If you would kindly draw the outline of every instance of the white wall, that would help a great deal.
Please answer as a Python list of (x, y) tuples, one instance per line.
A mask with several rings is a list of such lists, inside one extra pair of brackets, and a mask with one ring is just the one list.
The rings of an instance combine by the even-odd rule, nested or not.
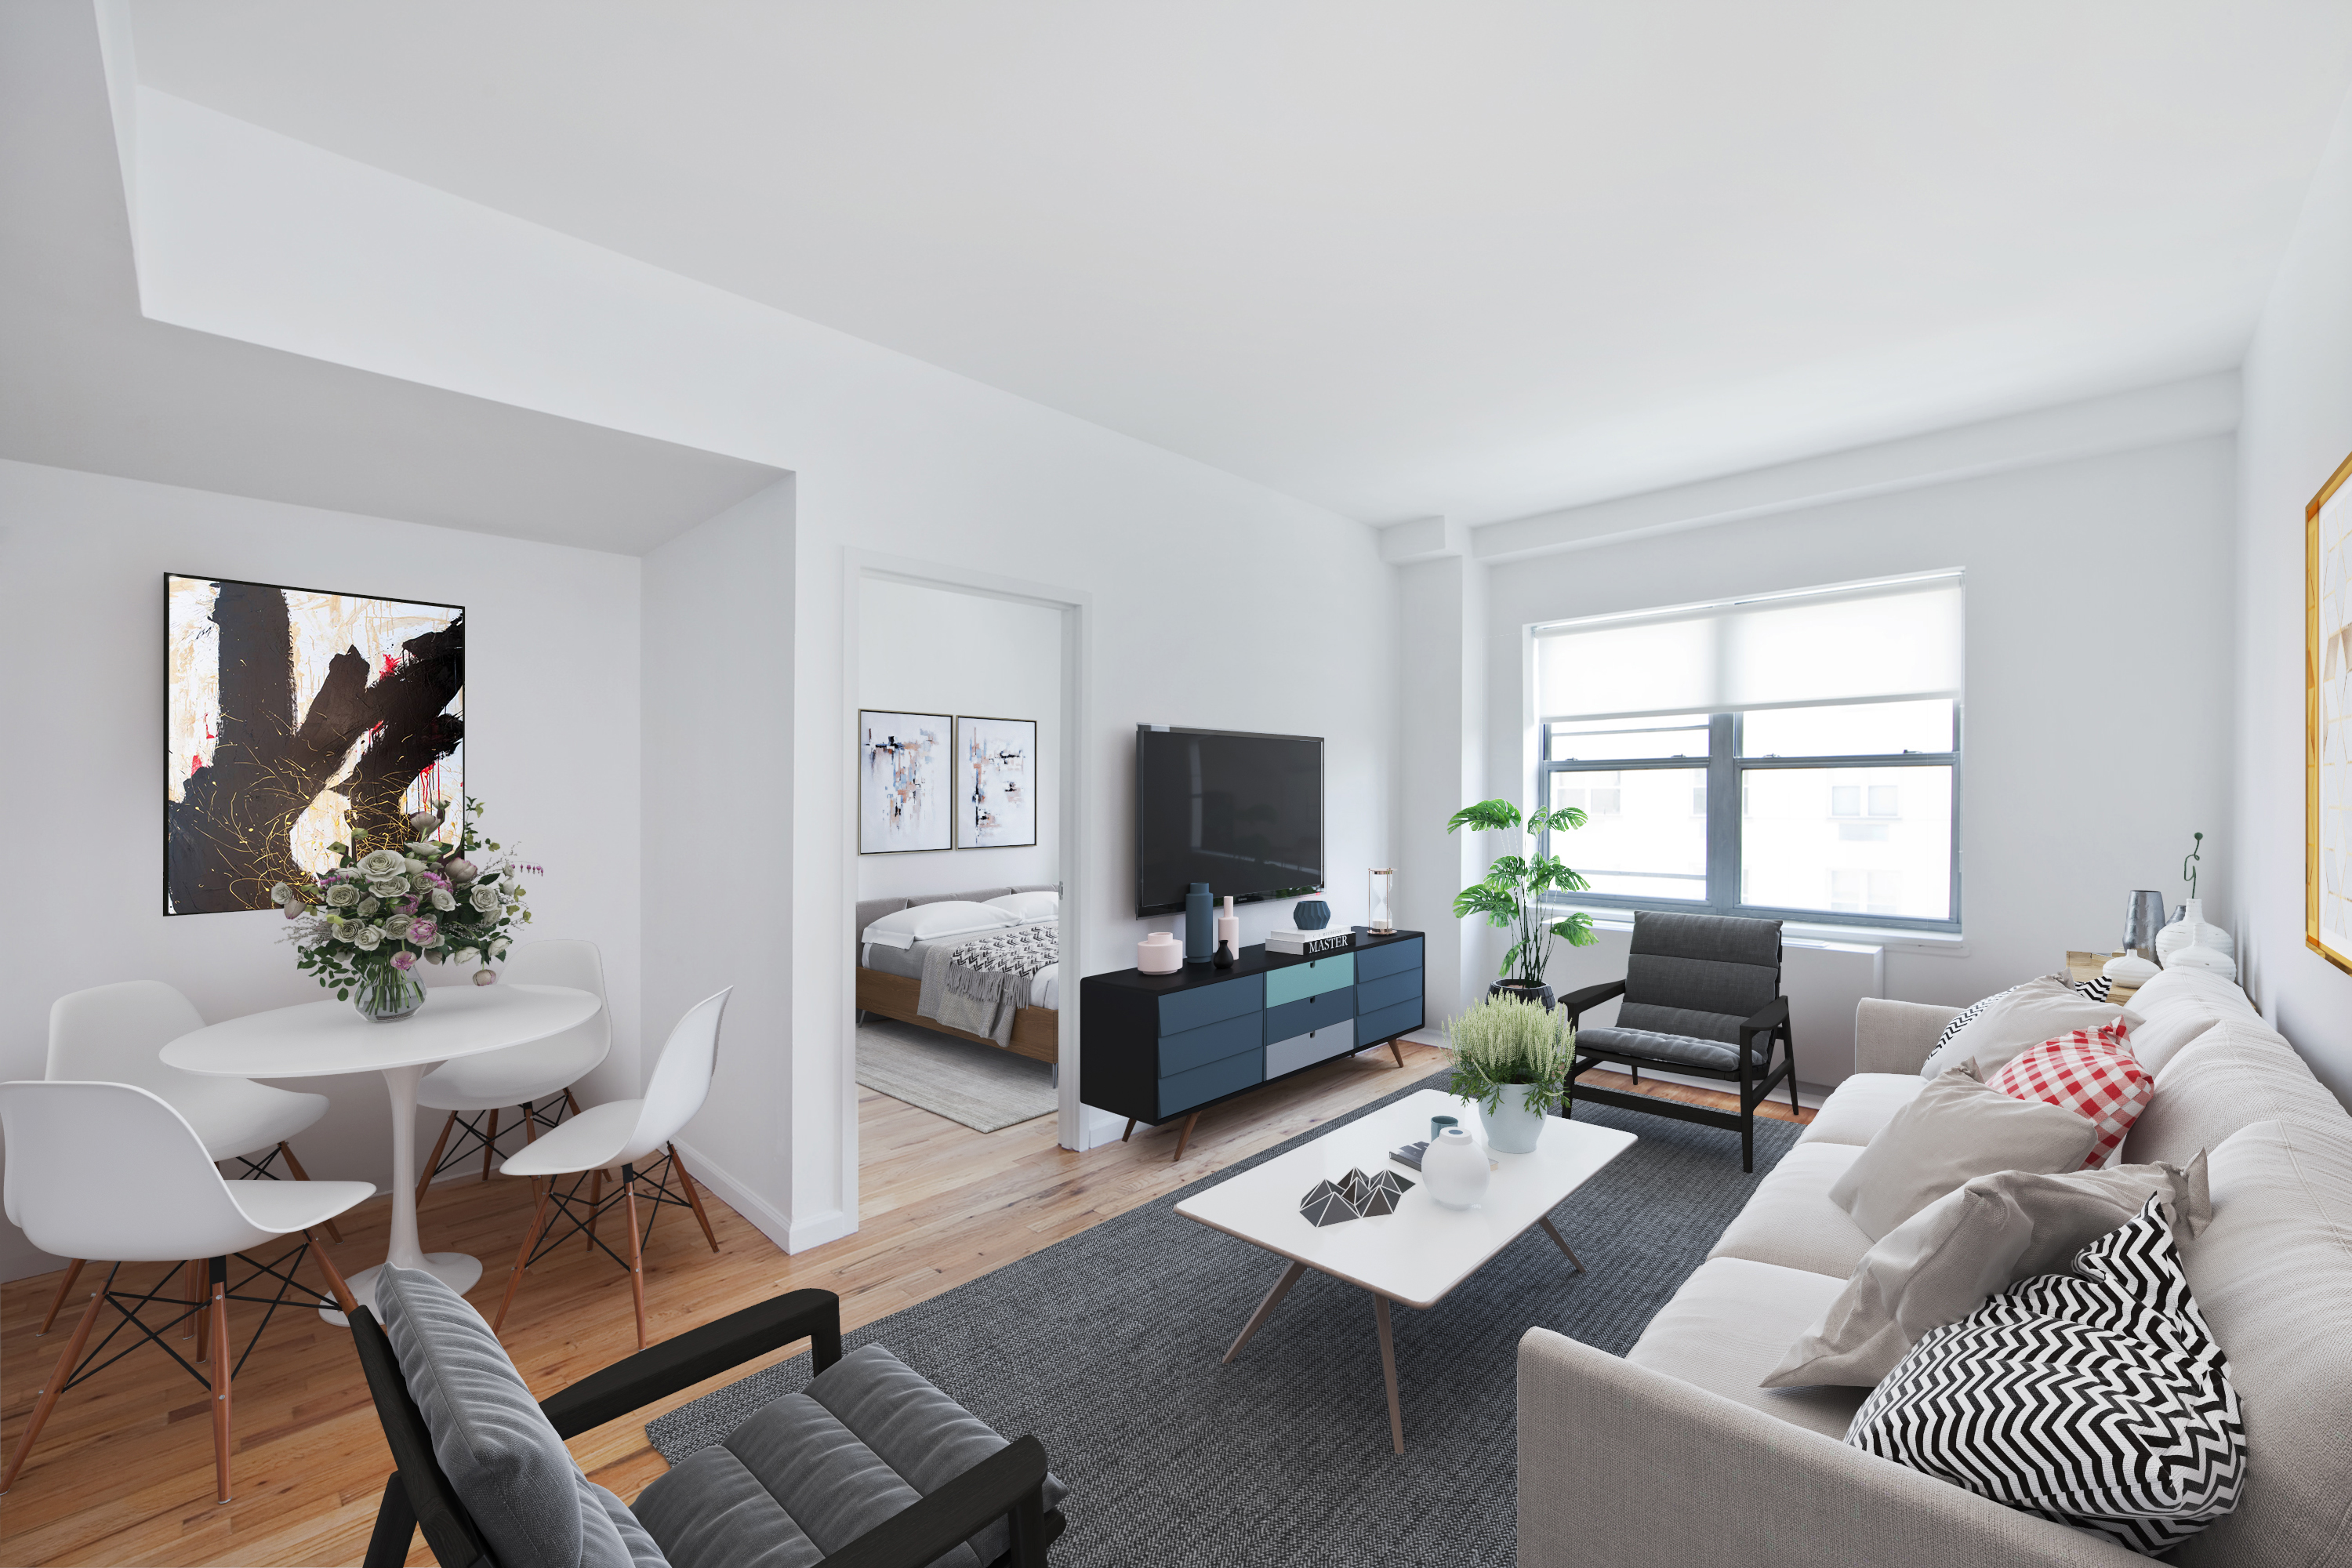
[(2241, 846), (2232, 903), (2245, 984), (2255, 999), (2337, 1095), (2352, 1104), (2352, 979), (2304, 946), (2305, 506), (2352, 449), (2352, 103), (2347, 103), (2311, 190), (2297, 236), (2277, 279), (2243, 368), (2244, 410), (2240, 443), (2236, 763), (2235, 837)]
[(1032, 847), (1013, 846), (859, 856), (856, 898), (932, 894), (992, 885), (1054, 884), (1061, 879), (1059, 846), (1060, 725), (1063, 626), (1061, 612), (1043, 605), (866, 576), (860, 578), (856, 675), (859, 709), (1034, 720), (1039, 727), (1033, 772), (1037, 843)]
[(1887, 994), (1957, 1005), (2061, 964), (2064, 952), (2116, 942), (2130, 889), (2153, 887), (2178, 897), (2177, 867), (2194, 830), (2207, 833), (2207, 891), (2225, 899), (2242, 857), (2230, 838), (2232, 442), (2208, 437), (1910, 489), (1490, 567), (1486, 773), (1493, 793), (1528, 797), (1532, 786), (1524, 726), (1524, 626), (1554, 619), (1941, 568), (1965, 568), (1967, 657), (1962, 801), (1964, 941), (1958, 951), (1896, 942), (1885, 955)]
[[(0, 1079), (43, 1075), (49, 1001), (66, 991), (131, 978), (158, 978), (181, 988), (210, 1020), (320, 998), (320, 988), (296, 971), (275, 911), (167, 917), (161, 913), (164, 573), (183, 572), (459, 603), (467, 608), (467, 790), (488, 802), (499, 836), (548, 872), (532, 889), (533, 936), (583, 936), (601, 944), (614, 1016), (614, 1051), (583, 1099), (635, 1092), (637, 1055), (639, 861), (639, 564), (635, 559), (0, 460), (0, 668), (5, 668), (5, 726), (15, 758), (5, 796), (16, 896), (0, 915), (7, 982), (0, 990)], [(386, 1102), (380, 1078), (302, 1080), (332, 1100), (327, 1118), (295, 1143), (313, 1176), (388, 1181), (391, 1165)], [(9, 1226), (0, 1230), (0, 1279), (54, 1268)]]

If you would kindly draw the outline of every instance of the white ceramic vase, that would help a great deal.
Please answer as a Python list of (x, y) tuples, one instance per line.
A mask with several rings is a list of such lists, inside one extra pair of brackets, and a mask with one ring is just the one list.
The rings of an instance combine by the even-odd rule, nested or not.
[[(2232, 960), (2231, 966), (2233, 973), (2234, 942), (2225, 931), (2204, 921), (2201, 900), (2188, 900), (2182, 918), (2163, 928), (2158, 934), (2156, 944), (2158, 961), (2170, 968), (2178, 952), (2193, 948), (2203, 949)], [(2199, 963), (2193, 967), (2216, 967), (2209, 963)]]
[(1148, 974), (1173, 973), (1183, 966), (1183, 945), (1169, 931), (1151, 931), (1137, 946), (1139, 971)]
[(1498, 1110), (1489, 1110), (1482, 1101), (1479, 1111), (1488, 1148), (1497, 1153), (1525, 1154), (1536, 1152), (1541, 1132), (1545, 1113), (1540, 1107), (1527, 1104), (1528, 1087), (1515, 1085), (1503, 1088)]
[(1460, 1126), (1444, 1129), (1423, 1154), (1422, 1168), (1424, 1184), (1433, 1200), (1444, 1206), (1465, 1210), (1476, 1205), (1486, 1194), (1491, 1175), (1486, 1151)]
[(2176, 949), (2167, 963), (2166, 967), (2172, 970), (2201, 970), (2217, 973), (2227, 979), (2234, 980), (2236, 970), (2234, 960), (2231, 955), (2215, 949), (2198, 944)]

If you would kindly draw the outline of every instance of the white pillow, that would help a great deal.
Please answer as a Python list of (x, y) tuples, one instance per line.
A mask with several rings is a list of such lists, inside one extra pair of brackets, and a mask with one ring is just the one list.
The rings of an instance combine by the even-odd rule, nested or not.
[(914, 906), (884, 917), (866, 928), (861, 942), (906, 950), (919, 942), (1003, 929), (1023, 922), (1003, 909), (971, 901), (943, 900)]
[(2053, 976), (2031, 981), (1987, 1000), (1923, 1065), (1922, 1079), (1932, 1079), (1971, 1060), (1986, 1079), (2030, 1047), (2083, 1028), (2094, 1030), (2121, 1019), (2126, 1031), (2139, 1027), (2144, 1016), (2113, 1002), (2097, 1002), (2073, 989), (2063, 979)]
[(986, 906), (1008, 911), (1020, 922), (1028, 923), (1056, 920), (1058, 915), (1058, 893), (1051, 890), (1013, 893), (986, 900)]

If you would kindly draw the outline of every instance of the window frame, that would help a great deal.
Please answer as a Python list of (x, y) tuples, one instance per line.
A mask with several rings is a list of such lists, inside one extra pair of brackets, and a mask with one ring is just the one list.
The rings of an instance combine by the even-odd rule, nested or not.
[[(1557, 773), (1688, 770), (1703, 760), (1707, 782), (1706, 898), (1691, 900), (1591, 891), (1545, 894), (1546, 905), (1567, 909), (1675, 911), (1777, 920), (1801, 924), (1957, 935), (1962, 931), (1962, 760), (1964, 749), (1964, 703), (1956, 697), (1953, 701), (1953, 749), (1948, 752), (1746, 757), (1739, 753), (1744, 715), (1731, 712), (1706, 715), (1708, 749), (1703, 759), (1687, 755), (1641, 759), (1553, 760), (1553, 726), (1576, 721), (1538, 721), (1538, 802), (1548, 810)], [(1949, 904), (1946, 918), (1903, 917), (1743, 903), (1739, 899), (1743, 824), (1743, 775), (1747, 771), (1872, 769), (1939, 767), (1950, 769)], [(1868, 814), (1866, 793), (1862, 814), (1839, 821), (1886, 822)], [(1549, 832), (1538, 839), (1541, 852), (1554, 853)]]

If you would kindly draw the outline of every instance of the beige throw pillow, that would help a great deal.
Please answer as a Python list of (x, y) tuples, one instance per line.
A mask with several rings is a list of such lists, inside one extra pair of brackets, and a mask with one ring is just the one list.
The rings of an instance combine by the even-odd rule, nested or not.
[(1965, 1068), (1954, 1068), (1929, 1083), (1886, 1122), (1828, 1190), (1828, 1194), (1874, 1243), (1928, 1205), (1976, 1177), (2003, 1171), (2056, 1173), (2082, 1168), (2098, 1137), (2098, 1126), (2085, 1116), (2044, 1101), (2019, 1100), (1989, 1088)]
[(2032, 1047), (2079, 1029), (2095, 1030), (2121, 1017), (2127, 1030), (2140, 1026), (2143, 1016), (2111, 1002), (2099, 1003), (2075, 991), (2063, 979), (2053, 976), (2030, 981), (1985, 1002), (1982, 1010), (1965, 1024), (1923, 1064), (1922, 1078), (1932, 1079), (1955, 1068), (1973, 1061), (1979, 1078), (1990, 1079), (2000, 1068)]
[(2078, 1250), (2137, 1216), (2149, 1194), (2166, 1201), (2177, 1233), (2186, 1238), (2200, 1231), (2212, 1214), (2203, 1152), (2186, 1168), (2166, 1163), (2052, 1174), (2011, 1171), (1976, 1177), (1888, 1233), (1864, 1256), (1840, 1296), (1762, 1382), (1763, 1388), (1823, 1384), (1875, 1386), (1926, 1333), (1967, 1317), (1998, 1291), (2038, 1274), (2064, 1272)]

